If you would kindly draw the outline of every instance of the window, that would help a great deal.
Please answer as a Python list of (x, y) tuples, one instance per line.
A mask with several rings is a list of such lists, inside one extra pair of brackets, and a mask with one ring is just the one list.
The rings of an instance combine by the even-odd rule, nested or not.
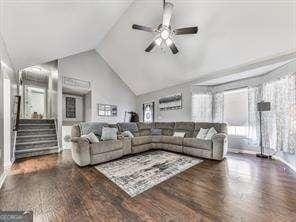
[(208, 93), (203, 93), (205, 94), (193, 94), (192, 97), (192, 121), (201, 122), (212, 122), (212, 94)]
[(224, 92), (224, 116), (223, 118), (226, 123), (228, 123), (228, 132), (230, 135), (245, 136), (247, 137), (248, 135), (249, 130), (248, 125), (248, 91), (247, 87), (242, 89), (234, 90)]

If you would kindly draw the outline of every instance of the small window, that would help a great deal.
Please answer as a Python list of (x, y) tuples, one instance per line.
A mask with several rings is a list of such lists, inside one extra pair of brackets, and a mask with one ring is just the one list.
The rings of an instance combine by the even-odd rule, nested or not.
[(242, 89), (234, 90), (224, 92), (224, 121), (229, 124), (228, 125), (228, 133), (231, 135), (243, 136), (247, 136), (249, 128), (248, 127), (248, 91), (247, 87)]

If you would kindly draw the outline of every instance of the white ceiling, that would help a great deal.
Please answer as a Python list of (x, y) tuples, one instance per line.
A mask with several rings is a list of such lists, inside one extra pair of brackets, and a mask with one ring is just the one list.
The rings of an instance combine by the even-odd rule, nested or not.
[(1, 0), (0, 7), (1, 32), (6, 43), (8, 51), (15, 68), (24, 68), (32, 65), (39, 64), (70, 55), (96, 48), (107, 33), (130, 4), (133, 0), (80, 0), (76, 1), (66, 0)]
[(175, 8), (172, 27), (184, 27), (194, 25), (199, 25), (199, 35), (176, 37), (176, 43), (180, 51), (178, 55), (172, 55), (170, 51), (164, 53), (159, 50), (149, 53), (143, 52), (153, 38), (152, 34), (131, 29), (132, 23), (156, 27), (161, 22), (162, 8), (161, 1), (135, 0), (101, 43), (97, 50), (133, 91), (138, 95), (196, 79), (219, 70), (231, 68), (272, 56), (276, 56), (280, 53), (296, 50), (296, 1), (247, 1), (243, 0), (231, 1), (227, 0), (213, 1), (194, 1), (174, 0)]
[(204, 1), (182, 0), (171, 0), (176, 5), (172, 21), (172, 27), (200, 26), (198, 35), (176, 37), (176, 43), (180, 51), (178, 55), (172, 55), (170, 51), (164, 52), (158, 49), (150, 53), (143, 52), (153, 38), (152, 34), (130, 29), (133, 23), (155, 27), (161, 23), (162, 17), (162, 0), (27, 0), (2, 0), (0, 6), (1, 33), (6, 43), (7, 48), (15, 68), (24, 68), (32, 65), (39, 64), (70, 55), (96, 48), (111, 67), (132, 90), (138, 95), (182, 83), (210, 76), (220, 70), (225, 70), (260, 61), (264, 58), (276, 57), (289, 52), (296, 52), (296, 0), (283, 1), (279, 0), (254, 1), (238, 0), (234, 1), (226, 0)]
[(263, 66), (257, 68), (249, 69), (248, 71), (244, 71), (237, 73), (232, 74), (223, 76), (218, 78), (213, 78), (209, 80), (200, 82), (197, 84), (195, 85), (210, 85), (212, 86), (227, 83), (232, 82), (238, 80), (255, 77), (255, 76), (259, 76), (265, 74), (266, 74), (292, 61), (294, 59), (286, 61)]

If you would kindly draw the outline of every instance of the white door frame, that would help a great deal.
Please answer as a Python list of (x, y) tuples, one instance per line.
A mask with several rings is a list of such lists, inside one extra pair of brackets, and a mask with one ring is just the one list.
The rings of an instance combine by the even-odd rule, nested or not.
[(5, 168), (10, 166), (12, 164), (11, 159), (11, 134), (12, 136), (11, 127), (11, 96), (10, 87), (11, 87), (10, 83), (10, 79), (4, 78), (3, 85), (3, 91), (4, 99), (3, 97), (4, 107), (4, 166)]

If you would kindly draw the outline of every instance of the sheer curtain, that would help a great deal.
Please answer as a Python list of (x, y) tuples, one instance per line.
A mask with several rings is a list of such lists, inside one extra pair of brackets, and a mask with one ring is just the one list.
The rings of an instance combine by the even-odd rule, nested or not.
[(276, 150), (282, 150), (291, 153), (295, 153), (296, 147), (296, 74), (292, 74), (294, 75), (289, 75), (278, 80), (263, 84), (262, 89), (262, 100), (271, 102), (271, 112), (263, 112), (262, 127), (262, 131), (263, 137), (262, 141), (264, 147)]
[(192, 94), (192, 120), (198, 122), (212, 122), (212, 94), (210, 93), (195, 93), (197, 94)]
[(260, 126), (259, 113), (257, 110), (257, 103), (261, 101), (261, 94), (260, 92), (261, 90), (259, 86), (255, 87), (248, 87), (248, 133), (249, 143), (251, 143), (253, 145), (258, 146), (260, 141)]
[(218, 92), (220, 93), (215, 93), (213, 96), (213, 113), (212, 111), (213, 118), (213, 122), (223, 123), (224, 109), (224, 93), (222, 92)]

